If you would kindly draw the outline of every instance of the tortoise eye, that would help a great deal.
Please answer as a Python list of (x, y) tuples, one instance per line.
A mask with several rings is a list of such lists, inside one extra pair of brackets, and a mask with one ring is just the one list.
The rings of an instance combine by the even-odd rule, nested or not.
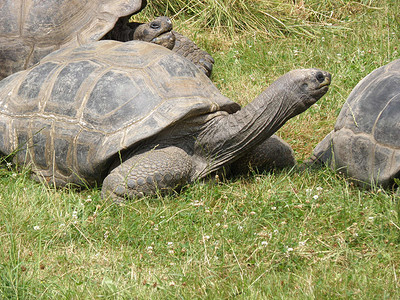
[(150, 24), (150, 28), (155, 29), (159, 29), (161, 27), (159, 23), (157, 22), (151, 22)]
[(316, 79), (321, 83), (325, 80), (325, 76), (321, 73), (323, 72), (318, 72), (316, 75)]

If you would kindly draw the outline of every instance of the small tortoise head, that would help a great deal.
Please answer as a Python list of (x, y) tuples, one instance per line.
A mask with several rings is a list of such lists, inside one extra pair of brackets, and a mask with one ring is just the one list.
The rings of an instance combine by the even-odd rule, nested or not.
[(164, 48), (172, 49), (175, 44), (175, 37), (172, 32), (172, 24), (171, 20), (167, 17), (161, 16), (152, 21), (152, 22), (141, 24), (136, 28), (134, 35), (134, 40), (139, 40), (147, 42), (151, 42), (166, 47)]
[[(313, 104), (319, 100), (328, 90), (329, 86), (331, 82), (331, 76), (328, 72), (317, 69), (300, 69), (289, 72), (280, 78), (284, 87), (288, 89), (288, 92), (292, 93), (294, 99), (298, 99), (299, 102), (296, 105), (295, 113), (297, 114), (302, 112), (309, 108)], [(279, 82), (280, 80), (276, 81)]]

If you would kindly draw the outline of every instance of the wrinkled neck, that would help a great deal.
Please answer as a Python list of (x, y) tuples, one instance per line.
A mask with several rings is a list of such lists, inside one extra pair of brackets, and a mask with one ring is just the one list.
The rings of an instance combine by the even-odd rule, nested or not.
[(222, 167), (231, 163), (242, 156), (257, 145), (267, 139), (281, 127), (291, 118), (301, 112), (298, 105), (299, 98), (291, 94), (290, 90), (286, 90), (270, 87), (263, 92), (251, 103), (239, 111), (233, 114), (226, 114), (215, 117), (209, 121), (205, 129), (199, 134), (195, 149), (195, 154), (206, 159), (205, 163), (197, 172), (197, 177), (202, 177)]

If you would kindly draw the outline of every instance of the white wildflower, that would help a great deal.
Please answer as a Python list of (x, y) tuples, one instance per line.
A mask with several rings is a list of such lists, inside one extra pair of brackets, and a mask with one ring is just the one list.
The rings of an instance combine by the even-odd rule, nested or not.
[(203, 237), (203, 241), (209, 240), (211, 237), (208, 235), (204, 235)]
[(190, 204), (195, 207), (203, 206), (204, 204), (204, 202), (202, 201), (196, 200)]

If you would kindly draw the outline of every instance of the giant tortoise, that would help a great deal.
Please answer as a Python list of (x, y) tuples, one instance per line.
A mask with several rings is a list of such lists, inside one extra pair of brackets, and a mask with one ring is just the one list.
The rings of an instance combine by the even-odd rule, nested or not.
[(333, 168), (346, 174), (357, 183), (362, 186), (378, 186), (388, 187), (394, 184), (394, 178), (400, 178), (400, 59), (392, 62), (375, 70), (360, 81), (350, 94), (339, 115), (333, 131), (328, 134), (322, 142), (317, 145), (313, 152), (312, 160), (326, 163)]
[(207, 76), (186, 59), (159, 45), (138, 41), (122, 43), (115, 41), (100, 41), (75, 48), (62, 49), (48, 55), (37, 65), (30, 69), (13, 74), (0, 82), (0, 152), (5, 155), (15, 153), (15, 159), (20, 163), (30, 164), (35, 175), (57, 185), (72, 183), (89, 186), (103, 183), (102, 195), (118, 199), (154, 194), (158, 191), (163, 192), (205, 176), (248, 156), (264, 145), (265, 141), (289, 119), (304, 111), (327, 92), (330, 81), (329, 73), (315, 69), (294, 70), (281, 77), (243, 109), (220, 93)]
[(147, 4), (146, 0), (17, 0), (1, 0), (0, 5), (0, 79), (34, 64), (47, 54), (62, 47), (77, 46), (104, 38), (124, 41), (132, 39), (138, 39), (163, 44), (191, 60), (207, 74), (211, 72), (213, 60), (209, 54), (199, 48), (187, 38), (176, 32), (172, 33), (172, 24), (166, 17), (157, 19), (149, 24), (129, 23), (130, 16), (140, 11)]

